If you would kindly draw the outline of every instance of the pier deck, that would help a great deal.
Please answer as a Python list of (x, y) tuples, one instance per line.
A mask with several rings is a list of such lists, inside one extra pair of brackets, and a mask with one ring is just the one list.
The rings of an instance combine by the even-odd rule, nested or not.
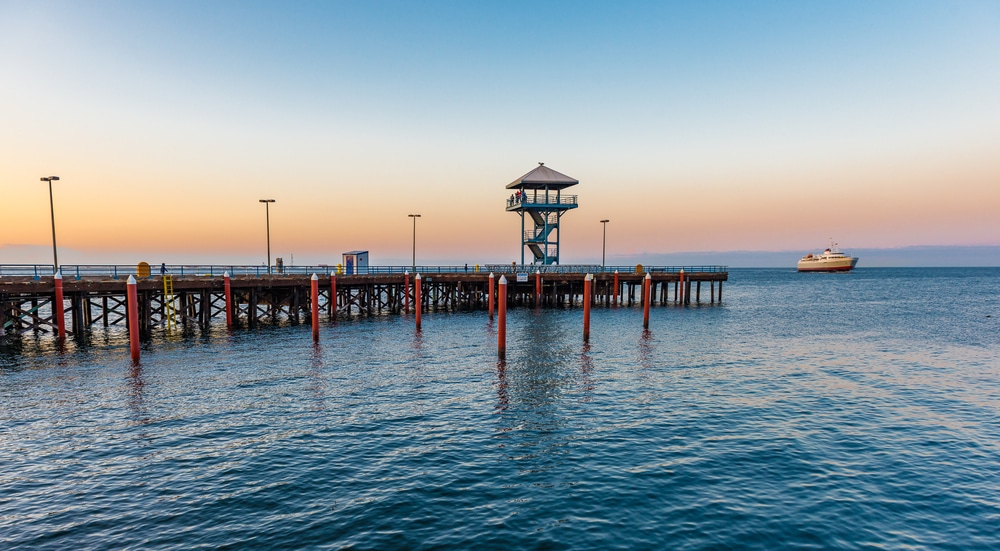
[[(310, 278), (316, 272), (320, 285), (318, 304), (329, 320), (344, 316), (398, 314), (413, 308), (413, 277), (405, 272), (409, 267), (371, 267), (367, 274), (337, 275), (328, 267), (294, 267), (281, 274), (259, 274), (260, 267), (215, 267), (169, 266), (168, 273), (173, 289), (165, 289), (162, 275), (138, 278), (139, 331), (147, 335), (152, 328), (170, 323), (208, 327), (215, 319), (225, 317), (227, 298), (222, 272), (231, 270), (230, 293), (234, 326), (252, 328), (259, 324), (275, 322), (308, 323), (311, 305)], [(569, 307), (581, 304), (586, 273), (594, 275), (593, 300), (594, 305), (640, 305), (643, 278), (650, 273), (653, 305), (684, 305), (702, 302), (702, 283), (706, 283), (708, 304), (722, 303), (722, 284), (729, 279), (725, 266), (649, 267), (637, 273), (636, 267), (611, 267), (602, 272), (600, 266), (548, 266), (535, 273), (537, 266), (499, 266), (477, 267), (416, 267), (422, 278), (421, 302), (423, 311), (486, 310), (490, 281), (488, 268), (495, 273), (494, 286), (502, 275), (508, 279), (506, 303), (510, 306)], [(127, 326), (126, 287), (129, 267), (63, 266), (64, 325), (68, 334), (79, 335), (93, 326)], [(52, 313), (56, 286), (53, 276), (37, 276), (45, 267), (0, 265), (0, 336), (55, 332), (58, 323)]]

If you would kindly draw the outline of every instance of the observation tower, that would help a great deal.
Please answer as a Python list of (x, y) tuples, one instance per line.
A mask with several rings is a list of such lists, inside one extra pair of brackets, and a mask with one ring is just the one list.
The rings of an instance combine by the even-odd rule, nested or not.
[[(559, 263), (560, 219), (565, 212), (578, 206), (576, 195), (566, 195), (561, 192), (566, 188), (578, 184), (578, 180), (544, 166), (540, 161), (539, 166), (507, 185), (506, 188), (515, 192), (508, 198), (506, 211), (519, 213), (521, 220), (521, 233), (522, 237), (521, 264), (525, 265), (525, 249), (531, 250), (533, 264), (550, 265)], [(526, 223), (525, 214), (530, 218), (530, 228)]]

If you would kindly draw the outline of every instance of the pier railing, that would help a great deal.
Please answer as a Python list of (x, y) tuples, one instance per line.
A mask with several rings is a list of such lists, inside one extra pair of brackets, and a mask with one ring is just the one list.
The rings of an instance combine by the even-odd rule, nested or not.
[[(644, 266), (639, 271), (636, 265), (604, 266), (591, 264), (575, 265), (535, 265), (486, 264), (482, 265), (418, 265), (415, 271), (422, 274), (493, 273), (498, 275), (525, 273), (533, 274), (537, 271), (543, 274), (578, 273), (637, 273), (654, 272), (677, 273), (682, 269), (687, 273), (720, 273), (728, 271), (728, 267), (719, 265), (683, 266)], [(268, 276), (267, 266), (247, 265), (166, 264), (166, 273), (178, 277), (218, 277), (228, 272), (233, 276)], [(355, 268), (354, 274), (346, 274), (343, 267), (325, 265), (311, 266), (284, 266), (279, 270), (273, 267), (270, 275), (309, 275), (315, 273), (319, 275), (380, 275), (401, 274), (415, 270), (410, 266), (374, 266)], [(126, 278), (130, 275), (137, 275), (136, 265), (110, 265), (61, 265), (61, 271), (64, 278)], [(37, 264), (0, 264), (0, 276), (41, 278), (53, 275), (53, 265)], [(160, 267), (152, 264), (150, 276), (160, 276)]]

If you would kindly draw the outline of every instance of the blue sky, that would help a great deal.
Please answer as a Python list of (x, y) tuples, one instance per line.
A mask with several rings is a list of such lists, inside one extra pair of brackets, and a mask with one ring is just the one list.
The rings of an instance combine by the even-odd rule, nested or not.
[[(0, 251), (47, 244), (47, 197), (21, 184), (50, 173), (63, 176), (59, 199), (91, 210), (113, 201), (122, 206), (118, 223), (62, 211), (68, 246), (94, 257), (122, 252), (181, 256), (193, 247), (203, 254), (255, 255), (259, 246), (257, 196), (275, 196), (276, 245), (318, 261), (356, 247), (378, 250), (382, 258), (404, 259), (409, 248), (407, 212), (422, 211), (427, 251), (440, 261), (464, 259), (470, 249), (496, 260), (517, 256), (518, 220), (502, 210), (503, 186), (540, 162), (578, 178), (581, 208), (565, 217), (564, 258), (593, 261), (602, 218), (611, 218), (616, 250), (630, 254), (728, 250), (779, 250), (823, 247), (831, 234), (848, 246), (998, 245), (1000, 109), (1000, 3), (990, 2), (323, 2), (2, 2), (0, 6), (0, 68), (7, 77), (1, 88), (0, 189), (22, 214), (0, 240)], [(142, 222), (145, 218), (176, 220), (180, 237), (165, 237)], [(679, 240), (650, 239), (650, 235), (677, 235), (696, 224), (705, 228)], [(164, 192), (202, 199), (178, 208)], [(827, 203), (853, 206), (848, 212), (823, 207)], [(125, 237), (119, 229), (124, 222), (134, 229)]]

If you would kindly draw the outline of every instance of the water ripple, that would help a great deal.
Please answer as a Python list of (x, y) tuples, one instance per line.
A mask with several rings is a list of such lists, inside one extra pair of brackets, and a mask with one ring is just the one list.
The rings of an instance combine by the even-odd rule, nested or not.
[(480, 314), (429, 314), (420, 333), (413, 330), (412, 317), (357, 319), (326, 326), (317, 346), (306, 326), (270, 326), (254, 332), (219, 330), (158, 336), (147, 345), (140, 368), (128, 365), (127, 344), (118, 333), (97, 334), (59, 354), (42, 339), (0, 352), (0, 545), (34, 549), (287, 548), (637, 548), (854, 549), (863, 547), (985, 549), (1000, 547), (1000, 336), (995, 322), (1000, 271), (978, 270), (864, 271), (824, 279), (781, 270), (733, 271), (724, 306), (657, 307), (644, 333), (638, 309), (594, 309), (590, 344), (582, 344), (579, 310), (510, 311), (507, 361), (496, 361), (495, 328)]

